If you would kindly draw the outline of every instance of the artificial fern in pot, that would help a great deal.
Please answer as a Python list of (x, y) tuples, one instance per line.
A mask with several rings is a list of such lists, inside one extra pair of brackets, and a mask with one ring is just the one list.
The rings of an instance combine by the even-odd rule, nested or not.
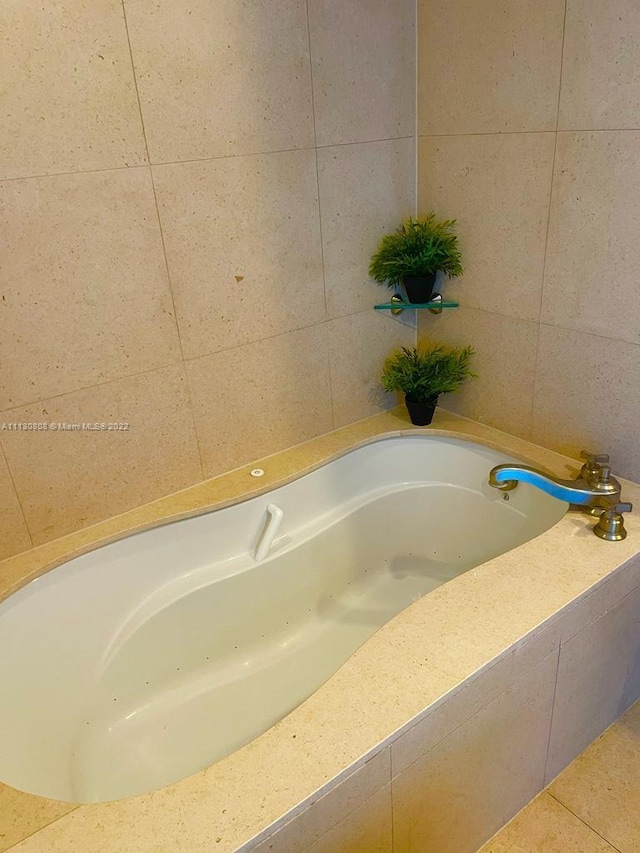
[(450, 277), (459, 276), (463, 271), (457, 237), (453, 232), (456, 220), (437, 220), (433, 212), (424, 217), (416, 219), (410, 217), (394, 232), (383, 237), (378, 249), (372, 258), (369, 269), (369, 275), (378, 282), (387, 285), (391, 290), (403, 283), (408, 298), (411, 303), (427, 303), (431, 298), (437, 272), (442, 271)]
[(475, 351), (469, 346), (460, 349), (447, 347), (439, 342), (425, 347), (401, 348), (390, 355), (385, 362), (381, 380), (385, 391), (399, 391), (405, 395), (405, 401), (412, 423), (421, 426), (431, 423), (439, 395), (459, 390), (462, 383), (475, 375), (469, 367)]

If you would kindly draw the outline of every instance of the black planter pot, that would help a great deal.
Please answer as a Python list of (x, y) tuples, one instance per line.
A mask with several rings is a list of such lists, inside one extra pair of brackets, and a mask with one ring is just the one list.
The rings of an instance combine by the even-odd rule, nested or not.
[(403, 283), (409, 302), (415, 304), (428, 303), (432, 297), (436, 276), (436, 271), (428, 274), (408, 276), (403, 276)]
[(432, 421), (435, 409), (437, 405), (437, 397), (427, 402), (419, 402), (412, 400), (407, 396), (405, 396), (405, 402), (412, 424), (420, 426), (429, 425)]

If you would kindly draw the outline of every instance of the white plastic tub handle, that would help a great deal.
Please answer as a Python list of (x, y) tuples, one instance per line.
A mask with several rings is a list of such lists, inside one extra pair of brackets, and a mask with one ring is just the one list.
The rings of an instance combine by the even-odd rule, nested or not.
[(269, 504), (267, 507), (267, 521), (261, 537), (255, 550), (254, 557), (255, 561), (263, 561), (269, 552), (275, 537), (283, 519), (283, 510), (275, 504)]

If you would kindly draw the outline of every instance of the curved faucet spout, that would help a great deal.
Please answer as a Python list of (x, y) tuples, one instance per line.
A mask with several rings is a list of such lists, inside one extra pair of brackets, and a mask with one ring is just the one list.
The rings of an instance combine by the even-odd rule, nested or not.
[(602, 498), (619, 500), (620, 494), (620, 484), (611, 477), (606, 484), (598, 484), (584, 479), (570, 480), (565, 480), (554, 477), (529, 466), (523, 465), (504, 464), (494, 467), (491, 471), (489, 477), (489, 484), (493, 487), (503, 491), (507, 491), (515, 488), (519, 482), (528, 483), (540, 489), (553, 497), (571, 504), (594, 507), (602, 506)]

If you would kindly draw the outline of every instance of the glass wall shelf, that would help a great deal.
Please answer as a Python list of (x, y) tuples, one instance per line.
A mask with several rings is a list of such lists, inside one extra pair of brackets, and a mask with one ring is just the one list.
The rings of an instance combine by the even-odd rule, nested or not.
[(412, 303), (406, 302), (402, 296), (395, 294), (388, 303), (384, 303), (374, 306), (375, 310), (390, 310), (393, 314), (397, 314), (401, 313), (405, 310), (422, 309), (426, 309), (435, 314), (440, 314), (443, 308), (458, 308), (460, 303), (453, 301), (443, 301), (439, 294), (435, 294), (432, 300), (426, 303)]

